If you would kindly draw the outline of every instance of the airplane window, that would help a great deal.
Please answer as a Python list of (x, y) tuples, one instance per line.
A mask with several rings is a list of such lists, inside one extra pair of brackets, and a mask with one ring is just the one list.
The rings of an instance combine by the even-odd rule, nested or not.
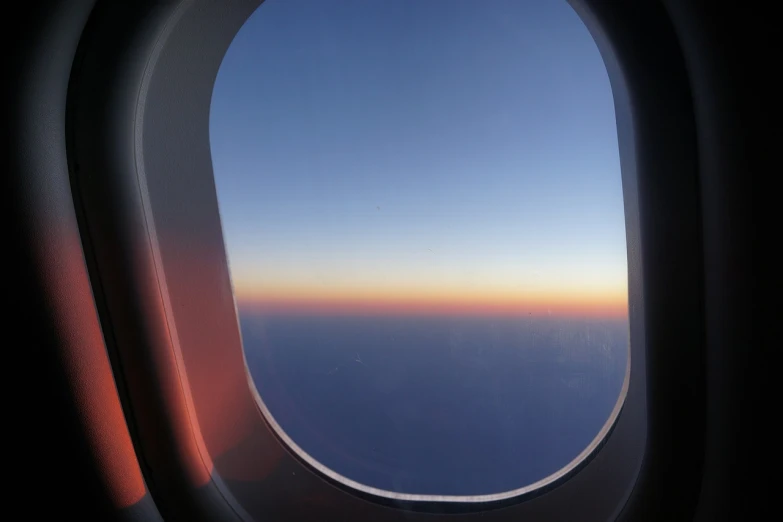
[(594, 442), (620, 400), (629, 357), (625, 225), (613, 98), (606, 69), (588, 30), (565, 1), (461, 0), (375, 2), (266, 0), (242, 28), (227, 53), (216, 80), (211, 107), (210, 134), (216, 185), (248, 370), (263, 404), (299, 449), (338, 474), (365, 485), (394, 492), (439, 495), (496, 494), (536, 483), (569, 464)]

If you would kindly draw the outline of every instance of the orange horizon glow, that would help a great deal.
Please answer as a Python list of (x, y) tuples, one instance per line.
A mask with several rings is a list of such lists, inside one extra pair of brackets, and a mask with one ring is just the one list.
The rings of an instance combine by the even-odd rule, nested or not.
[(544, 316), (604, 318), (625, 318), (628, 314), (627, 295), (626, 291), (573, 293), (565, 295), (553, 293), (533, 295), (503, 295), (459, 293), (445, 294), (415, 294), (387, 293), (374, 295), (360, 292), (350, 293), (265, 293), (237, 290), (237, 305), (244, 309), (251, 309), (259, 312), (326, 315), (443, 315), (456, 316), (523, 316), (527, 315)]

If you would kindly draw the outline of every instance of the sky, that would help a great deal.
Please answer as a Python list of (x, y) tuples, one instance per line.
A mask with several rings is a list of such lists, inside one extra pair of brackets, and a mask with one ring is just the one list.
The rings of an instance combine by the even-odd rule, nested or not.
[(627, 276), (624, 216), (614, 106), (607, 72), (593, 39), (565, 0), (396, 0), (266, 0), (244, 25), (228, 50), (217, 77), (211, 105), (210, 140), (220, 212), (235, 293), (240, 306), (292, 312), (526, 314), (626, 315), (627, 311)]

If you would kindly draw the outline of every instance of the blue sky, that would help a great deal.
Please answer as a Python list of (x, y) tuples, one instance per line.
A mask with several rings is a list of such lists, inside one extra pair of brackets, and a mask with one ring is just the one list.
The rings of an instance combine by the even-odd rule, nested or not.
[(229, 49), (216, 79), (211, 108), (211, 146), (222, 221), (235, 290), (241, 299), (403, 299), (422, 295), (435, 300), (525, 300), (577, 298), (625, 300), (627, 274), (623, 207), (613, 99), (605, 66), (587, 29), (565, 0), (518, 1), (418, 0), (267, 0), (244, 25)]

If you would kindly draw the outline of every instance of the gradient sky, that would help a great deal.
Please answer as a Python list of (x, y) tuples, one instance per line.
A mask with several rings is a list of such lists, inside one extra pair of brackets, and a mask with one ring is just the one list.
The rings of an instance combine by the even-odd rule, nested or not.
[(587, 29), (565, 0), (395, 0), (267, 0), (245, 24), (229, 49), (216, 79), (211, 108), (211, 144), (221, 216), (235, 290), (240, 302), (288, 309), (445, 310), (536, 312), (572, 310), (625, 313), (627, 276), (624, 217), (613, 99), (605, 66)]

